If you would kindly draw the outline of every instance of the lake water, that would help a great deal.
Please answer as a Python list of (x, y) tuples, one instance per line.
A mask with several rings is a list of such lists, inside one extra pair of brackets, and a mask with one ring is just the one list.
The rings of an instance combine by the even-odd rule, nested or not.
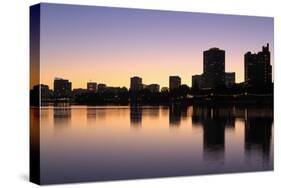
[(192, 106), (186, 107), (146, 106), (140, 107), (118, 106), (95, 107), (79, 106), (69, 107), (42, 107), (40, 115), (41, 122), (40, 127), (40, 146), (41, 184), (92, 181), (158, 177), (242, 172), (273, 170), (273, 112), (272, 107), (208, 107)]

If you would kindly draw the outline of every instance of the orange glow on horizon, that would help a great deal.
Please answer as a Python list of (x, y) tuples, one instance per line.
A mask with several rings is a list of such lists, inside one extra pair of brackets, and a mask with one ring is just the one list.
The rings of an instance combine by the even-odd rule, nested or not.
[[(146, 60), (145, 59), (141, 60), (131, 61), (133, 59), (129, 57), (127, 61), (115, 59), (116, 65), (115, 67), (106, 66), (106, 63), (96, 65), (89, 60), (84, 60), (82, 67), (77, 66), (74, 62), (69, 61), (69, 66), (65, 67), (63, 62), (60, 66), (59, 60), (54, 60), (53, 63), (57, 65), (52, 67), (43, 62), (41, 68), (41, 83), (48, 85), (52, 90), (53, 86), (54, 77), (59, 77), (70, 80), (72, 83), (72, 88), (86, 88), (89, 81), (106, 84), (107, 86), (120, 87), (125, 87), (129, 88), (130, 84), (130, 77), (139, 76), (142, 78), (144, 84), (150, 84), (155, 83), (160, 85), (160, 87), (169, 87), (169, 76), (173, 75), (177, 75), (181, 77), (182, 83), (191, 86), (192, 75), (198, 74), (202, 74), (203, 70), (203, 60), (200, 61), (199, 58), (186, 59), (164, 58), (154, 58)], [(234, 58), (235, 61), (239, 60), (242, 63), (230, 62), (226, 62), (226, 72), (236, 72), (236, 83), (242, 82), (244, 79), (244, 75), (243, 60), (242, 58)], [(199, 62), (197, 63), (189, 63), (191, 62)], [(177, 62), (172, 64), (171, 62)]]

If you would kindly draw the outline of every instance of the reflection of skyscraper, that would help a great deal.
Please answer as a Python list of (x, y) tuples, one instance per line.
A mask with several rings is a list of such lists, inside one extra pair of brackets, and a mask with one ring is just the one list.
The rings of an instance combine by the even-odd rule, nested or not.
[(69, 123), (71, 116), (71, 108), (69, 107), (54, 107), (54, 111), (53, 115), (54, 121), (54, 127), (59, 128), (66, 127), (70, 125), (70, 121)]
[(177, 88), (180, 87), (181, 83), (181, 78), (178, 76), (170, 76), (169, 79), (169, 89), (172, 90)]
[(54, 92), (56, 97), (61, 98), (66, 98), (71, 97), (72, 87), (72, 83), (65, 79), (57, 78), (54, 81)]
[(255, 87), (259, 87), (268, 85), (272, 83), (272, 67), (270, 63), (270, 57), (269, 44), (266, 45), (268, 46), (263, 46), (261, 52), (256, 53), (252, 54), (251, 52), (247, 52), (244, 56), (244, 70), (245, 82), (249, 87), (253, 86)]
[(225, 129), (226, 117), (223, 117), (223, 114), (220, 113), (220, 109), (219, 108), (215, 108), (199, 106), (194, 106), (193, 108), (192, 121), (193, 126), (202, 126), (203, 130), (203, 149), (204, 159), (209, 160), (223, 160), (224, 158), (225, 140)]
[(89, 107), (87, 107), (87, 120), (88, 124), (91, 124), (96, 122), (97, 116), (97, 108)]
[(268, 159), (269, 161), (270, 149), (271, 141), (272, 129), (272, 125), (273, 121), (272, 117), (257, 117), (259, 116), (254, 117), (248, 116), (246, 121), (245, 119), (245, 151), (248, 156), (253, 152), (258, 152), (262, 153), (263, 159), (267, 161)]
[(130, 122), (132, 126), (140, 126), (142, 121), (142, 108), (140, 107), (135, 106), (131, 106), (130, 111)]
[(209, 119), (202, 121), (203, 127), (203, 139), (204, 147), (203, 145), (204, 151), (204, 155), (205, 159), (218, 160), (223, 159), (224, 157), (225, 137), (225, 123), (218, 118), (219, 119), (214, 118), (216, 119)]
[(183, 118), (187, 118), (187, 108), (186, 106), (172, 105), (169, 108), (169, 122), (170, 126), (175, 126), (176, 124), (176, 126), (180, 125), (181, 121)]
[(130, 90), (133, 91), (139, 91), (141, 90), (143, 86), (142, 82), (142, 78), (135, 76), (136, 77), (132, 77), (130, 80)]
[(203, 80), (204, 78), (203, 84), (205, 88), (214, 88), (220, 86), (225, 85), (225, 51), (218, 48), (212, 48), (203, 52)]
[(216, 113), (215, 116), (219, 117), (222, 122), (224, 122), (225, 128), (230, 129), (235, 129), (235, 108), (232, 106), (225, 106), (218, 108), (216, 111), (217, 115)]
[(169, 111), (169, 122), (170, 126), (180, 125), (181, 117), (181, 112), (179, 107), (175, 106), (170, 106)]

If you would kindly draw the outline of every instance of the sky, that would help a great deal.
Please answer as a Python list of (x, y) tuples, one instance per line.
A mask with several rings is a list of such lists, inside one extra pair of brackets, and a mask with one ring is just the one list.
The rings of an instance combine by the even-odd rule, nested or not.
[(53, 88), (53, 81), (55, 77), (70, 79), (73, 88), (86, 88), (88, 81), (106, 84), (110, 86), (130, 87), (130, 77), (141, 76), (144, 84), (158, 83), (162, 87), (168, 86), (169, 75), (179, 75), (182, 79), (182, 83), (191, 86), (191, 77), (195, 74), (201, 74), (203, 70), (203, 51), (213, 47), (217, 47), (226, 51), (226, 71), (236, 73), (236, 83), (244, 81), (244, 54), (249, 51), (256, 52), (261, 51), (263, 45), (269, 44), (271, 55), (271, 65), (274, 61), (273, 56), (273, 18), (267, 17), (239, 16), (167, 11), (102, 7), (52, 4), (41, 4), (40, 57), (40, 82)]

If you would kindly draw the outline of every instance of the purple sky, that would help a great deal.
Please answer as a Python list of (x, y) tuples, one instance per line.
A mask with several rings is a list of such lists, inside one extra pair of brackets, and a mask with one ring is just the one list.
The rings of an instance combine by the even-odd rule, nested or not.
[(212, 47), (217, 47), (226, 50), (226, 71), (236, 72), (236, 83), (244, 80), (243, 55), (248, 51), (256, 52), (261, 50), (262, 46), (269, 42), (272, 55), (272, 65), (273, 63), (273, 18), (267, 17), (237, 16), (167, 11), (115, 8), (87, 6), (49, 4), (41, 4), (41, 82), (52, 86), (54, 77), (61, 77), (72, 80), (74, 88), (81, 87), (86, 87), (86, 82), (90, 80), (114, 86), (129, 86), (129, 78), (135, 75), (142, 76), (144, 84), (159, 83), (161, 87), (168, 86), (168, 75), (179, 75), (184, 83), (190, 85), (192, 74), (201, 74), (203, 62), (202, 52)]

